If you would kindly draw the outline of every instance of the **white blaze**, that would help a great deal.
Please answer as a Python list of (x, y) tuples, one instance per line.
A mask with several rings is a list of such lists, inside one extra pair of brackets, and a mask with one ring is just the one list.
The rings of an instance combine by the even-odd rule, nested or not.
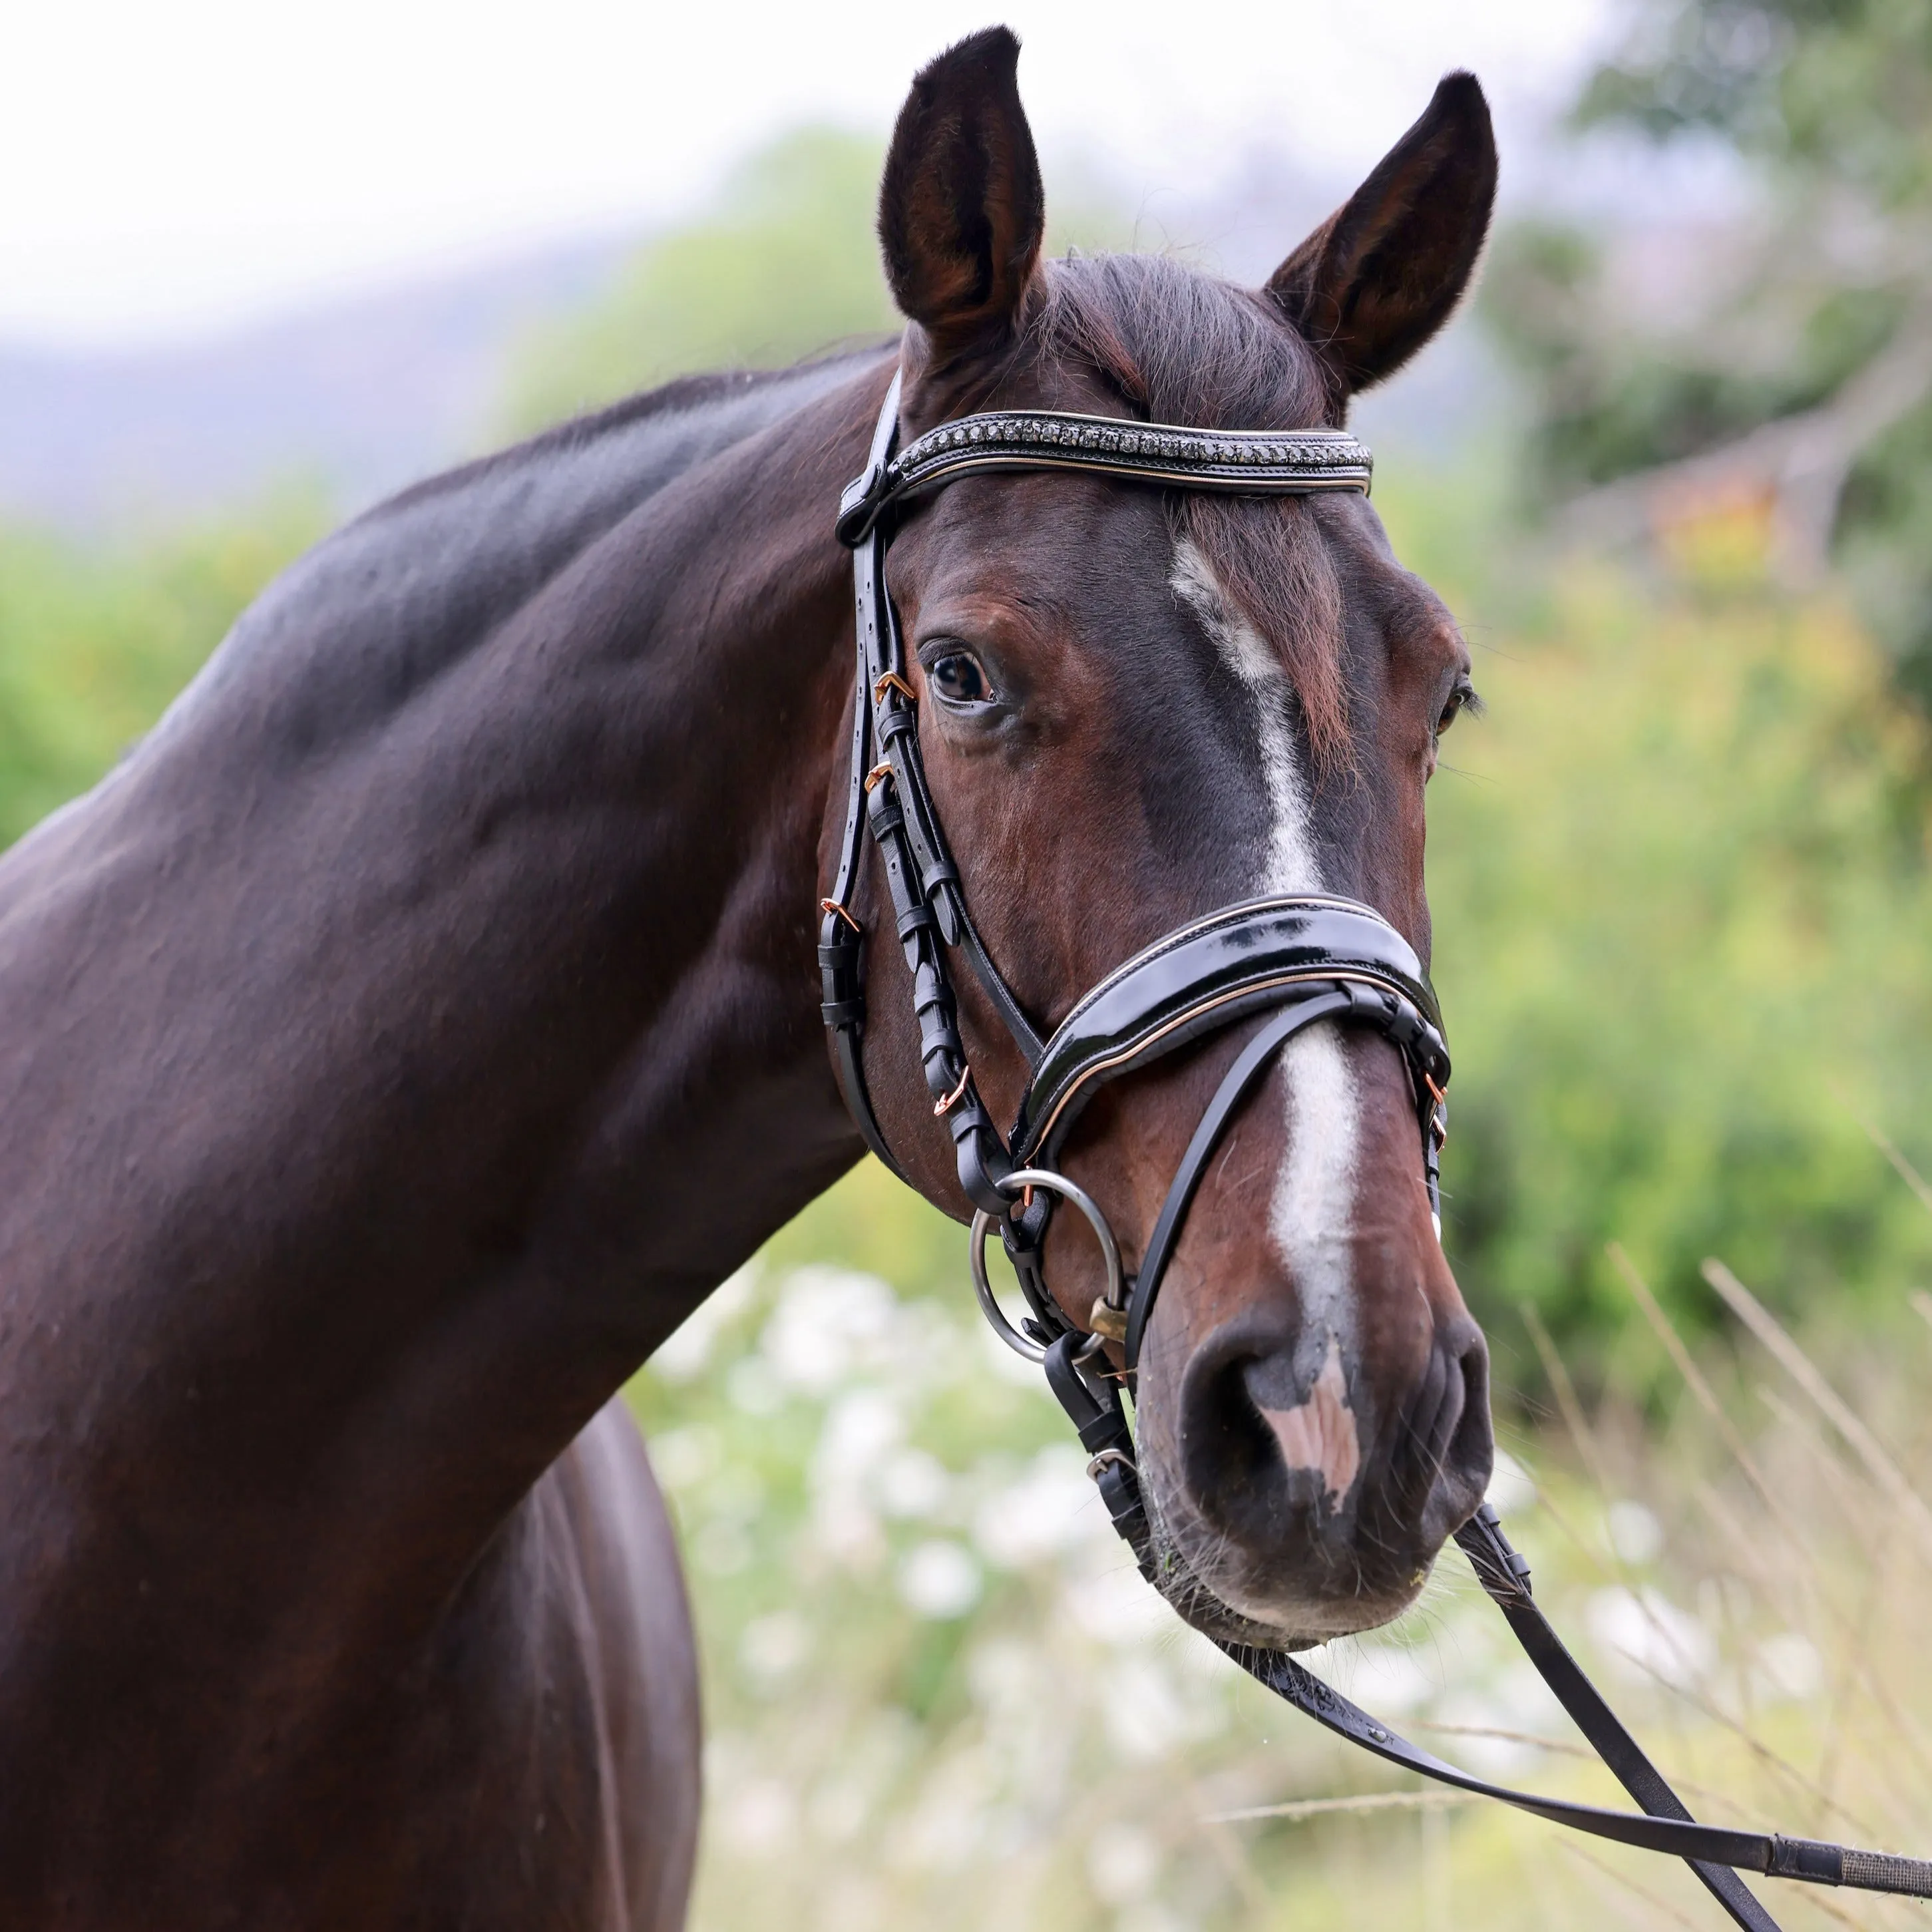
[[(1348, 1413), (1341, 1384), (1341, 1357), (1354, 1340), (1349, 1249), (1360, 1113), (1359, 1096), (1336, 1024), (1324, 1021), (1292, 1039), (1281, 1054), (1288, 1117), (1287, 1154), (1274, 1183), (1269, 1228), (1300, 1296), (1305, 1324), (1297, 1349), (1297, 1368), (1310, 1382), (1318, 1370), (1328, 1392), (1323, 1454), (1289, 1466), (1320, 1467), (1332, 1489), (1344, 1472), (1352, 1482), (1355, 1462), (1339, 1448), (1340, 1419)], [(1292, 699), (1291, 683), (1278, 656), (1225, 596), (1198, 548), (1184, 542), (1177, 549), (1170, 586), (1196, 610), (1229, 669), (1250, 694), (1257, 722), (1261, 767), (1270, 806), (1269, 838), (1256, 859), (1252, 890), (1256, 897), (1326, 890), (1310, 831), (1307, 792), (1289, 724)], [(1312, 1446), (1314, 1438), (1290, 1428), (1279, 1430), (1285, 1456)]]

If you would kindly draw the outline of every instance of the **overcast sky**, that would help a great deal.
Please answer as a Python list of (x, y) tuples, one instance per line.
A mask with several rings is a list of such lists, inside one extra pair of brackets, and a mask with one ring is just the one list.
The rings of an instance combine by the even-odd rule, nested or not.
[(663, 219), (699, 201), (734, 158), (782, 128), (812, 118), (884, 130), (916, 68), (953, 38), (1002, 17), (1022, 34), (1022, 87), (1043, 148), (1093, 151), (1128, 196), (1151, 206), (1167, 190), (1202, 191), (1242, 153), (1274, 146), (1322, 172), (1366, 167), (1414, 116), (1443, 70), (1472, 66), (1492, 92), (1508, 150), (1564, 101), (1614, 18), (1614, 0), (848, 0), (816, 6), (753, 0), (65, 0), (8, 8), (0, 54), (0, 336), (74, 346), (174, 337), (558, 237)]

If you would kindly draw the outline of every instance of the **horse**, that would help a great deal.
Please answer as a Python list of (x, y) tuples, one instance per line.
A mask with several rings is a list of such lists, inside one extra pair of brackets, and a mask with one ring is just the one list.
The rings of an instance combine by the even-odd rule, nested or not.
[[(890, 140), (878, 224), (902, 336), (782, 372), (687, 379), (409, 490), (329, 537), (267, 589), (142, 742), (0, 860), (0, 1913), (14, 1928), (674, 1928), (685, 1913), (698, 1814), (700, 1729), (692, 1637), (673, 1534), (620, 1389), (698, 1303), (862, 1152), (822, 1032), (814, 941), (842, 824), (854, 691), (850, 563), (832, 522), (896, 375), (906, 436), (994, 405), (1251, 431), (1329, 427), (1440, 328), (1471, 280), (1494, 196), (1496, 148), (1478, 83), (1455, 74), (1358, 192), (1253, 290), (1155, 256), (1043, 260), (1042, 182), (1004, 28), (963, 40), (918, 74)], [(970, 476), (905, 512), (889, 562), (925, 760), (987, 948), (1038, 1024), (1156, 934), (1258, 893), (1340, 893), (1376, 908), (1426, 962), (1424, 798), (1442, 733), (1472, 700), (1468, 652), (1443, 604), (1400, 566), (1365, 497), (1200, 496), (1091, 476)], [(1233, 1119), (1169, 1267), (1138, 1371), (1141, 1472), (1166, 1590), (1196, 1628), (1291, 1646), (1382, 1622), (1408, 1605), (1490, 1474), (1486, 1355), (1432, 1227), (1408, 1074), (1387, 1040), (1327, 1022), (1289, 1041)], [(1250, 1030), (1238, 1025), (1104, 1090), (1079, 1120), (1063, 1161), (1136, 1254), (1200, 1108)], [(863, 1066), (875, 1119), (913, 1184), (959, 1219), (972, 1208), (923, 1080), (913, 992), (874, 857), (852, 902), (868, 943)], [(988, 1106), (1010, 1108), (1028, 1070), (975, 982), (961, 980), (957, 1024)], [(1073, 1216), (1046, 1237), (1054, 1296), (1083, 1322), (1100, 1269)]]

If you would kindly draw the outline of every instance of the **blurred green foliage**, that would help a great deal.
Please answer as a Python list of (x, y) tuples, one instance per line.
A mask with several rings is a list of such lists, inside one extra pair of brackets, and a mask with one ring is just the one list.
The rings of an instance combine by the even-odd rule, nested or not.
[(1791, 171), (1795, 186), (1831, 183), (1874, 208), (1893, 208), (1920, 200), (1932, 190), (1932, 8), (1923, 0), (1640, 0), (1629, 10), (1626, 46), (1591, 78), (1576, 111), (1583, 125), (1622, 123), (1661, 139), (1694, 130), (1717, 134), (1745, 153)]
[(580, 316), (536, 333), (518, 358), (506, 410), (512, 430), (522, 433), (618, 399), (680, 374), (722, 367), (780, 367), (854, 337), (885, 336), (894, 328), (894, 311), (880, 272), (872, 219), (884, 147), (872, 138), (812, 128), (794, 134), (751, 158), (727, 182), (715, 210), (694, 225), (660, 238), (640, 250), (610, 294)]
[(1599, 239), (1561, 224), (1530, 219), (1502, 232), (1487, 266), (1481, 302), (1489, 329), (1534, 386), (1532, 489), (1551, 484), (1564, 493), (1711, 449), (1763, 423), (1824, 403), (1887, 344), (1901, 318), (1904, 300), (1898, 290), (1834, 287), (1826, 277), (1774, 332), (1768, 353), (1742, 353), (1725, 332), (1659, 335), (1606, 297), (1606, 254)]
[(289, 495), (250, 520), (208, 526), (163, 539), (117, 547), (68, 541), (29, 531), (0, 530), (0, 845), (9, 842), (56, 806), (91, 784), (153, 723), (268, 578), (326, 526), (324, 506), (312, 496)]
[(1514, 1334), (1515, 1304), (1533, 1301), (1586, 1370), (1599, 1368), (1629, 1309), (1603, 1257), (1606, 1241), (1623, 1241), (1681, 1320), (1695, 1330), (1717, 1314), (1696, 1273), (1704, 1256), (1721, 1254), (1788, 1308), (1850, 1295), (1892, 1300), (1932, 1261), (1932, 1226), (1865, 1131), (1876, 1125), (1922, 1162), (1932, 1156), (1932, 889), (1921, 793), (1926, 728), (1892, 691), (1884, 659), (1837, 596), (1794, 601), (1764, 580), (1762, 529), (1749, 518), (1718, 518), (1679, 536), (1678, 574), (1660, 584), (1584, 564), (1544, 584), (1506, 577), (1510, 548), (1473, 502), (1467, 479), (1410, 476), (1377, 490), (1400, 552), (1468, 616), (1486, 716), (1457, 723), (1430, 791), (1429, 875), (1436, 965), (1456, 1066), (1445, 1168), (1445, 1244), (1474, 1307), (1493, 1330)]
[[(576, 317), (534, 333), (515, 360), (504, 417), (508, 430), (522, 434), (682, 374), (723, 368), (782, 367), (856, 339), (884, 338), (896, 332), (899, 320), (882, 276), (874, 222), (884, 145), (868, 136), (806, 128), (754, 154), (728, 178), (712, 208), (694, 224), (658, 238), (642, 248), (607, 296)], [(1102, 192), (1083, 184), (1076, 170), (1069, 192), (1057, 193), (1049, 208), (1048, 248), (1120, 246), (1127, 226)]]

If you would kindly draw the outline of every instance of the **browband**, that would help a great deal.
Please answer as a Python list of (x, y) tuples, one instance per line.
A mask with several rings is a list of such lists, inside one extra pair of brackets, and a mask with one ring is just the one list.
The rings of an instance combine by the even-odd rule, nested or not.
[(1224, 431), (1053, 411), (1000, 411), (956, 418), (927, 432), (888, 462), (874, 465), (842, 496), (836, 532), (842, 543), (856, 547), (890, 504), (970, 472), (1060, 470), (1100, 472), (1120, 479), (1174, 484), (1189, 490), (1260, 494), (1306, 494), (1336, 490), (1370, 492), (1373, 460), (1368, 447), (1346, 431), (1325, 429), (1288, 431)]

